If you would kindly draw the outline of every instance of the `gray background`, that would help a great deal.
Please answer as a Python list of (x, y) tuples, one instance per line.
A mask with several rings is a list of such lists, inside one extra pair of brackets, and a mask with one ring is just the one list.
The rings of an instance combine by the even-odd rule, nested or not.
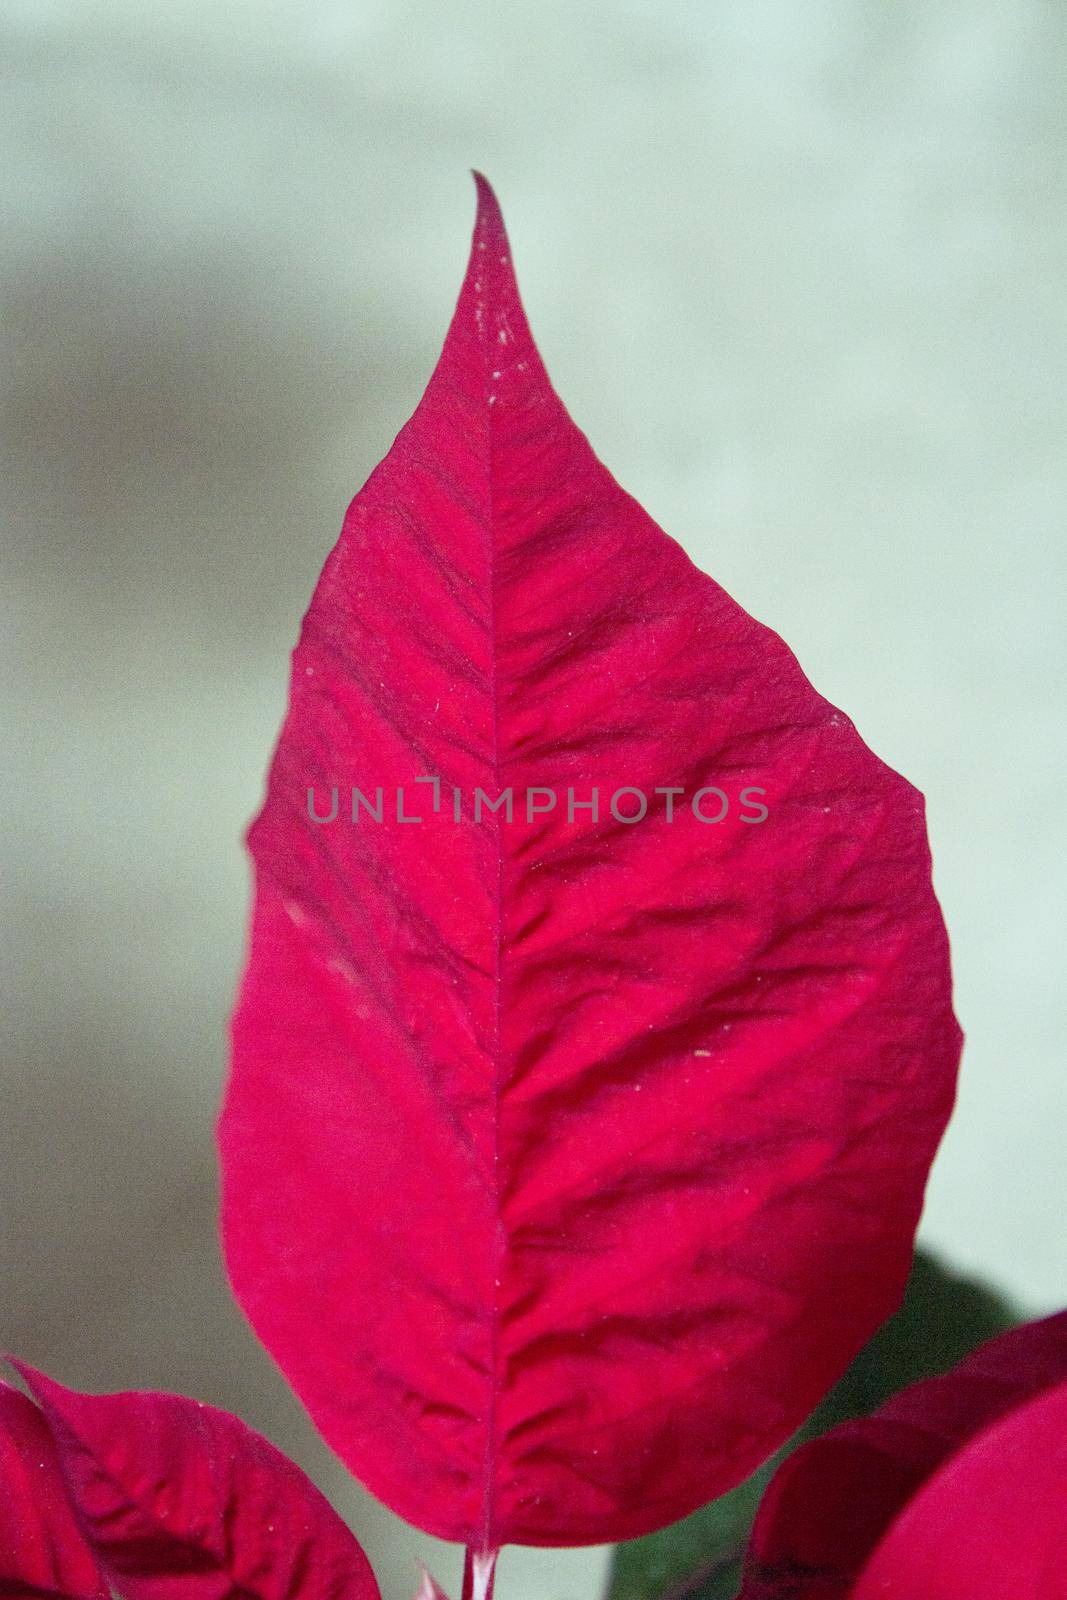
[[(246, 874), (240, 844), (282, 712), (289, 645), (345, 505), (414, 405), (437, 353), (464, 264), (474, 198), (466, 167), (483, 166), (502, 194), (530, 316), (559, 390), (615, 474), (743, 604), (789, 639), (817, 686), (854, 716), (871, 745), (927, 792), (938, 883), (954, 940), (960, 1014), (969, 1035), (959, 1113), (935, 1168), (925, 1239), (1041, 1310), (1064, 1300), (1062, 1006), (1064, 698), (1065, 318), (1067, 9), (1052, 0), (780, 0), (438, 3), (433, 0), (22, 1), (2, 9), (4, 477), (6, 997), (0, 1204), (3, 1341), (70, 1382), (106, 1388), (161, 1383), (236, 1408), (291, 1450), (336, 1497), (369, 1547), (388, 1600), (409, 1596), (425, 1540), (368, 1503), (331, 1460), (231, 1306), (215, 1254), (212, 1129), (245, 916)], [(508, 1553), (500, 1593), (563, 1600), (594, 1592), (601, 1553)], [(455, 1582), (455, 1552), (435, 1551), (437, 1575)]]

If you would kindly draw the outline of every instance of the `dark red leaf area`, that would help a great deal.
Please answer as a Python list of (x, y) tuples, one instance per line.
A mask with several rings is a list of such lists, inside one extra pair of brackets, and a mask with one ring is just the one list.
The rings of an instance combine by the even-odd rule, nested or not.
[(124, 1600), (378, 1600), (378, 1590), (368, 1563), (353, 1535), (303, 1473), (277, 1450), (233, 1416), (179, 1396), (159, 1393), (83, 1394), (65, 1388), (31, 1368), (17, 1364), (44, 1409), (40, 1426), (55, 1440), (54, 1449), (82, 1529), (101, 1567)]
[(26, 1396), (0, 1382), (0, 1597), (55, 1596), (78, 1600), (107, 1600), (108, 1588), (79, 1526), (68, 1494), (53, 1438), (42, 1414)]
[(977, 1435), (922, 1487), (891, 1527), (862, 1572), (852, 1600), (1034, 1600), (1067, 1600), (1067, 1382), (1037, 1396)]
[[(1021, 1553), (1039, 1550), (1050, 1537), (1067, 1540), (1067, 1496), (1048, 1528), (1036, 1514), (1048, 1482), (1067, 1492), (1067, 1426), (1049, 1459), (1041, 1460), (1037, 1451), (1050, 1423), (1035, 1424), (1032, 1440), (1020, 1423), (1007, 1423), (1036, 1397), (1049, 1395), (1067, 1380), (1067, 1312), (1012, 1331), (984, 1345), (950, 1374), (906, 1389), (870, 1418), (849, 1423), (794, 1453), (778, 1471), (761, 1505), (747, 1560), (743, 1600), (845, 1600), (882, 1537), (902, 1519), (893, 1547), (902, 1561), (906, 1527), (916, 1526), (926, 1539), (927, 1512), (901, 1518), (931, 1480), (930, 1505), (946, 1518), (946, 1530), (962, 1519), (969, 1539), (980, 1527), (988, 1537)], [(1034, 1497), (1035, 1514), (1016, 1521), (1007, 1514), (1016, 1490), (988, 1485), (1003, 1513), (979, 1498), (968, 1503), (971, 1448), (976, 1474), (992, 1449), (985, 1437), (1010, 1439), (1013, 1451), (1001, 1456), (1001, 1469), (1017, 1482), (1019, 1495)], [(1046, 1590), (1013, 1590), (999, 1566), (991, 1587), (972, 1590), (973, 1598), (1046, 1594)], [(935, 1600), (940, 1589), (898, 1591)], [(1046, 1415), (1064, 1416), (1062, 1401), (1056, 1401)], [(856, 1593), (881, 1594), (871, 1580)], [(940, 1560), (951, 1558), (951, 1540), (947, 1539)], [(1008, 1519), (999, 1533), (994, 1525), (1001, 1513)], [(931, 1482), (943, 1473), (944, 1481), (935, 1493)], [(973, 1564), (965, 1563), (957, 1571), (974, 1573)]]

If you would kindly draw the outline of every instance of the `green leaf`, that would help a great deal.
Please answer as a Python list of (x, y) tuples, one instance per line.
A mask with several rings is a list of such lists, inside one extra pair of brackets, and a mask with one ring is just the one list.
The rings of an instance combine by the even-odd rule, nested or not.
[(753, 1475), (729, 1493), (661, 1532), (616, 1547), (606, 1600), (731, 1600), (739, 1588), (743, 1555), (754, 1516), (768, 1481), (784, 1457), (799, 1445), (850, 1418), (870, 1413), (903, 1387), (950, 1369), (977, 1345), (1023, 1320), (1022, 1313), (988, 1287), (952, 1274), (929, 1253), (917, 1251), (903, 1304), (879, 1331), (793, 1439)]

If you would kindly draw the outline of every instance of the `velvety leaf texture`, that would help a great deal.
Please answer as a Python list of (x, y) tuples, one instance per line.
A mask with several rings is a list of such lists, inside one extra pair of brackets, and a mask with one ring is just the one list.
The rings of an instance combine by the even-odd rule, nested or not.
[[(1013, 1330), (980, 1347), (951, 1373), (905, 1389), (869, 1418), (847, 1423), (795, 1453), (778, 1471), (761, 1505), (747, 1559), (743, 1600), (833, 1600), (880, 1595), (936, 1600), (938, 1595), (1045, 1600), (1064, 1591), (1028, 1585), (1028, 1574), (1044, 1571), (1048, 1553), (1055, 1548), (1067, 1569), (1067, 1318), (1067, 1312)], [(884, 1591), (866, 1570), (883, 1535), (893, 1553), (873, 1563), (878, 1574), (893, 1574)], [(975, 1587), (982, 1563), (970, 1559), (978, 1549), (996, 1558)], [(915, 1563), (908, 1579), (907, 1545), (915, 1538)], [(1055, 1394), (1047, 1409), (1031, 1409), (1031, 1401)]]
[(0, 1597), (55, 1597), (59, 1600), (108, 1600), (109, 1589), (78, 1523), (67, 1491), (53, 1437), (42, 1414), (26, 1396), (0, 1382)]
[(67, 1389), (19, 1362), (18, 1368), (43, 1405), (82, 1527), (122, 1600), (378, 1600), (378, 1589), (365, 1556), (353, 1535), (303, 1473), (276, 1449), (233, 1416), (180, 1396), (157, 1393), (83, 1394)]
[[(482, 180), (470, 265), (440, 360), (418, 409), (348, 511), (294, 651), (289, 710), (250, 843), (257, 874), (250, 956), (235, 1018), (233, 1064), (221, 1126), (224, 1240), (235, 1291), (329, 1442), (378, 1497), (425, 1530), (479, 1547), (617, 1541), (669, 1523), (742, 1478), (795, 1428), (901, 1296), (927, 1171), (952, 1103), (958, 1051), (945, 934), (932, 889), (921, 796), (866, 749), (848, 720), (813, 691), (787, 647), (698, 570), (605, 471), (553, 392), (525, 321), (497, 202)], [(501, 808), (474, 816), (478, 789)]]

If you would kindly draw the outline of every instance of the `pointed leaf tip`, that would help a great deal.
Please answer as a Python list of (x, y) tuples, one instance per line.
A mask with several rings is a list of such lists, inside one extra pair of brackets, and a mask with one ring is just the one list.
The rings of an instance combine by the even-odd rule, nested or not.
[(507, 249), (507, 234), (502, 212), (498, 198), (490, 181), (478, 169), (471, 169), (477, 192), (476, 239), (481, 236), (487, 240), (490, 236), (502, 242)]
[(4, 1359), (23, 1381), (37, 1400), (44, 1406), (50, 1390), (58, 1390), (62, 1393), (62, 1386), (23, 1360), (11, 1354), (6, 1354)]
[(483, 174), (475, 170), (473, 174), (477, 191), (477, 206), (465, 285), (480, 313), (479, 325), (483, 334), (493, 340), (500, 325), (499, 317), (507, 314), (519, 318), (525, 328), (518, 286), (514, 271), (510, 243), (500, 203), (492, 186)]
[(447, 1593), (437, 1582), (424, 1563), (419, 1562), (420, 1582), (413, 1600), (449, 1600)]
[(515, 415), (533, 406), (556, 402), (529, 327), (514, 270), (508, 237), (496, 193), (482, 173), (473, 171), (477, 192), (477, 208), (462, 288), (437, 367), (426, 396), (455, 422), (458, 411), (466, 412), (462, 426), (481, 434), (493, 414), (498, 424), (503, 410)]

